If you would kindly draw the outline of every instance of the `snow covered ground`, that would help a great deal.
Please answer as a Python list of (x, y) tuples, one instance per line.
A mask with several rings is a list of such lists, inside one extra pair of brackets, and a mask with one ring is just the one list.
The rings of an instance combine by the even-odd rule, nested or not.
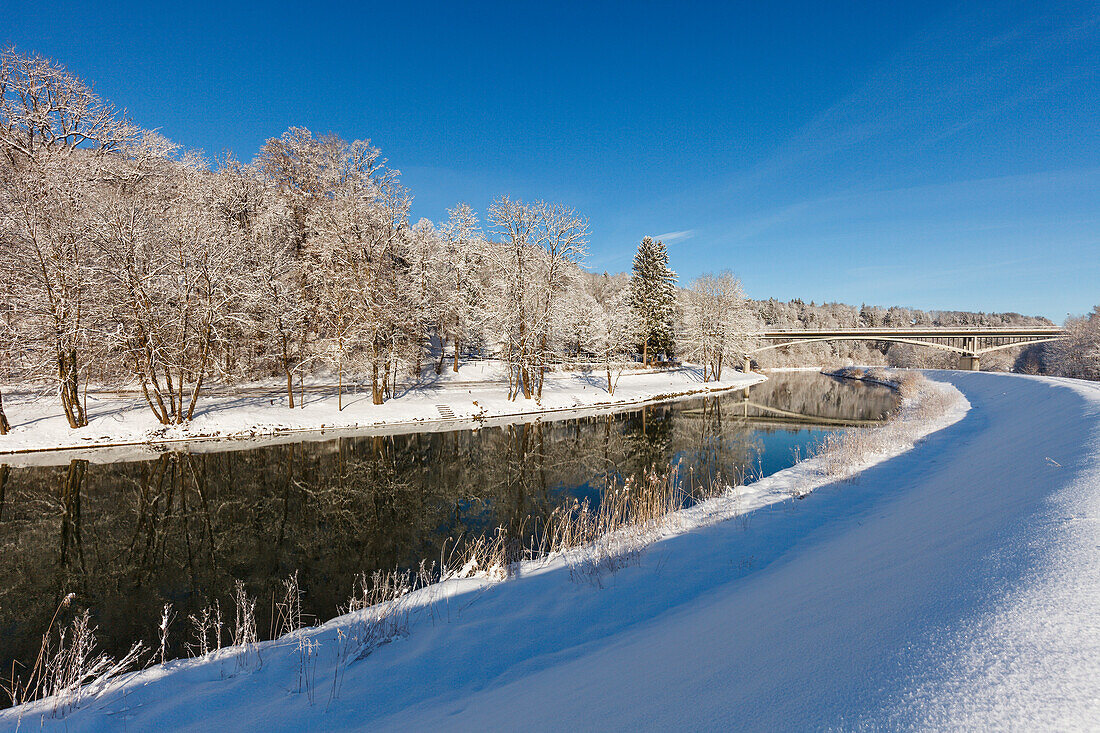
[[(723, 381), (704, 383), (699, 369), (687, 369), (623, 372), (613, 396), (608, 393), (603, 372), (550, 373), (547, 377), (541, 401), (507, 398), (506, 374), (498, 361), (478, 361), (463, 365), (458, 373), (447, 370), (379, 405), (373, 405), (369, 389), (350, 392), (346, 384), (340, 411), (335, 386), (307, 385), (305, 408), (288, 409), (285, 390), (275, 383), (211, 388), (209, 396), (203, 396), (189, 425), (165, 427), (156, 421), (140, 392), (91, 392), (88, 396), (89, 425), (76, 430), (70, 429), (55, 395), (37, 395), (27, 389), (4, 388), (4, 405), (13, 429), (7, 436), (0, 436), (0, 453), (166, 443), (217, 438), (250, 438), (385, 426), (421, 429), (428, 424), (483, 420), (604, 406), (634, 404), (677, 395), (746, 386), (764, 380), (761, 374), (727, 371)], [(116, 461), (118, 456), (102, 454)]]
[[(73, 730), (225, 729), (690, 729), (950, 728), (1089, 729), (1100, 714), (1100, 385), (1069, 380), (967, 372), (938, 372), (933, 377), (960, 390), (947, 413), (916, 430), (917, 447), (880, 456), (854, 479), (830, 483), (808, 462), (679, 514), (661, 538), (625, 567), (593, 577), (571, 573), (569, 557), (524, 565), (516, 578), (501, 583), (487, 578), (454, 579), (413, 593), (409, 631), (334, 675), (338, 633), (356, 623), (354, 614), (260, 647), (245, 659), (237, 648), (200, 660), (174, 662), (136, 674), (125, 686), (56, 719), (41, 704), (0, 713), (0, 725)], [(304, 665), (299, 637), (321, 642), (317, 655)], [(788, 498), (791, 487), (818, 487), (802, 501)], [(301, 691), (302, 668), (313, 670), (312, 693)]]

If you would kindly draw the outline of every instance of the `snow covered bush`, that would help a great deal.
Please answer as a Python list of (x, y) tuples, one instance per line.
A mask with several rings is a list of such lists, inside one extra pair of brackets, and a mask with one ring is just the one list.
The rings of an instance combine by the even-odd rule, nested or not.
[(1089, 380), (1100, 380), (1100, 306), (1095, 306), (1091, 315), (1084, 317), (1067, 319), (1065, 326), (1067, 338), (1044, 345), (1043, 354), (1043, 368), (1046, 373)]

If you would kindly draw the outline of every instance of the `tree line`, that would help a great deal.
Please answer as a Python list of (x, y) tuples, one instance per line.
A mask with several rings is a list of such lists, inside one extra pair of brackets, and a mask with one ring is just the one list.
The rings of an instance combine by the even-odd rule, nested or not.
[[(702, 278), (686, 291), (678, 289), (663, 243), (643, 240), (632, 277), (591, 275), (582, 269), (588, 238), (588, 222), (566, 205), (497, 197), (483, 222), (466, 203), (454, 206), (445, 222), (409, 221), (411, 195), (376, 146), (294, 127), (267, 141), (253, 161), (209, 161), (134, 123), (63, 66), (41, 56), (9, 50), (0, 55), (0, 352), (4, 378), (53, 386), (71, 428), (87, 425), (87, 386), (137, 384), (150, 411), (165, 425), (189, 421), (210, 381), (237, 382), (277, 375), (284, 381), (288, 406), (301, 405), (305, 376), (324, 372), (336, 377), (340, 405), (347, 376), (368, 383), (375, 404), (394, 396), (403, 377), (418, 378), (430, 357), (439, 373), (448, 352), (455, 372), (464, 354), (493, 354), (507, 365), (509, 398), (541, 398), (546, 373), (555, 363), (572, 359), (603, 369), (609, 392), (634, 351), (671, 354), (676, 330), (682, 350), (707, 363), (707, 378), (720, 378), (723, 358), (745, 326), (741, 287), (730, 274)], [(0, 404), (0, 431), (9, 429)]]
[[(506, 366), (508, 398), (541, 399), (547, 371), (566, 362), (600, 370), (611, 393), (625, 364), (675, 356), (701, 364), (705, 380), (720, 379), (727, 364), (745, 353), (762, 324), (818, 328), (923, 325), (1020, 325), (1050, 322), (1023, 316), (746, 299), (738, 280), (728, 272), (702, 275), (682, 289), (663, 242), (643, 238), (629, 275), (596, 275), (583, 269), (589, 234), (587, 220), (565, 205), (500, 196), (489, 207), (484, 222), (468, 204), (458, 203), (443, 222), (410, 221), (411, 194), (376, 146), (294, 127), (268, 140), (249, 164), (230, 157), (213, 163), (136, 124), (59, 63), (10, 49), (0, 54), (0, 379), (52, 386), (71, 428), (87, 425), (87, 386), (138, 385), (151, 413), (164, 425), (190, 421), (206, 385), (278, 377), (285, 383), (287, 406), (301, 405), (306, 377), (321, 374), (336, 379), (339, 408), (348, 378), (368, 385), (376, 405), (395, 395), (402, 380), (418, 380), (427, 365), (459, 371), (462, 356), (497, 356)], [(939, 356), (899, 345), (838, 344), (801, 345), (767, 353), (763, 365), (845, 362), (930, 366)], [(1093, 375), (1097, 316), (1069, 322), (1078, 343), (1000, 354), (988, 367)], [(9, 429), (0, 394), (0, 435)]]

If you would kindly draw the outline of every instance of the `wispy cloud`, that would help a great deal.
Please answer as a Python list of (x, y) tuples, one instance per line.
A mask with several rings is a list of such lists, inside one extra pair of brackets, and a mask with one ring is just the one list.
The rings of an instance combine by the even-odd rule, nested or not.
[(689, 230), (675, 231), (656, 235), (654, 238), (667, 243), (688, 239), (694, 236), (696, 230)]
[(946, 142), (973, 128), (987, 128), (990, 140), (1000, 139), (999, 121), (1011, 120), (1017, 111), (1060, 91), (1072, 89), (1097, 76), (1095, 64), (1089, 64), (1100, 28), (1100, 16), (1083, 10), (1086, 17), (1049, 19), (1044, 16), (1021, 20), (1012, 11), (996, 12), (963, 9), (945, 15), (941, 22), (917, 34), (858, 87), (817, 114), (757, 164), (735, 175), (726, 193), (771, 186), (788, 187), (792, 179), (815, 180), (818, 176), (840, 189), (892, 179), (900, 172), (923, 170), (927, 155), (951, 153)]

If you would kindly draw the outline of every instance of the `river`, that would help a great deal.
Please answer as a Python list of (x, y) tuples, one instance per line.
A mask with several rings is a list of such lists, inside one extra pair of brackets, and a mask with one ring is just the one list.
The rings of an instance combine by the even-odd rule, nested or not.
[(139, 638), (152, 645), (163, 605), (171, 602), (176, 615), (170, 634), (172, 655), (186, 655), (187, 616), (217, 600), (228, 609), (235, 581), (242, 580), (256, 603), (261, 638), (270, 630), (271, 596), (282, 579), (297, 571), (304, 594), (303, 611), (313, 621), (329, 620), (347, 600), (358, 573), (414, 567), (422, 560), (435, 561), (455, 545), (503, 527), (513, 536), (524, 536), (558, 506), (586, 499), (595, 504), (604, 490), (646, 470), (675, 470), (685, 485), (713, 480), (746, 481), (786, 468), (832, 430), (882, 421), (896, 405), (896, 395), (887, 388), (804, 373), (773, 373), (768, 381), (744, 390), (601, 415), (440, 432), (344, 437), (237, 450), (231, 443), (198, 452), (170, 451), (150, 460), (108, 463), (74, 460), (65, 466), (0, 469), (0, 678), (7, 682), (12, 665), (32, 665), (45, 630), (61, 599), (72, 591), (76, 599), (60, 618), (65, 622), (78, 610), (91, 608), (102, 650), (117, 655)]

